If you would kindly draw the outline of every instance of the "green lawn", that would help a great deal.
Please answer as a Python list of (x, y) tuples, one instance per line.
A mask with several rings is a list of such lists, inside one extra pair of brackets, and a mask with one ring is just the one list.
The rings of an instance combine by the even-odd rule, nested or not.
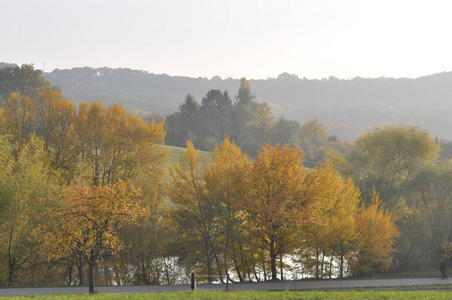
[(169, 300), (200, 299), (254, 299), (264, 300), (283, 299), (450, 299), (452, 296), (451, 290), (435, 290), (399, 291), (390, 290), (378, 291), (373, 290), (359, 291), (350, 290), (348, 291), (301, 291), (293, 292), (289, 291), (273, 292), (251, 291), (241, 292), (223, 292), (199, 291), (156, 293), (113, 294), (99, 294), (91, 296), (87, 294), (69, 294), (47, 295), (38, 295), (15, 297), (0, 297), (0, 299), (43, 299), (47, 300), (68, 299), (88, 299), (92, 300), (96, 299), (119, 299), (129, 299), (138, 300), (145, 299), (158, 300), (162, 299)]

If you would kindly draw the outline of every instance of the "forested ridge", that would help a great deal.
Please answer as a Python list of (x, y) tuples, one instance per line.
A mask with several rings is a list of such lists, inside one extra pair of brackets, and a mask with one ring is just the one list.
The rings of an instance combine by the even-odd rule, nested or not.
[[(367, 131), (378, 125), (398, 125), (402, 124), (419, 126), (429, 131), (432, 135), (441, 139), (452, 140), (452, 135), (449, 129), (452, 125), (449, 117), (452, 111), (452, 72), (443, 72), (414, 79), (402, 78), (361, 78), (339, 79), (333, 76), (321, 79), (299, 78), (295, 75), (284, 73), (276, 77), (263, 80), (248, 79), (258, 102), (269, 104), (276, 118), (282, 117), (303, 123), (315, 118), (324, 124), (331, 135), (336, 135), (341, 140), (352, 142), (359, 132)], [(240, 83), (239, 79), (215, 77), (211, 78), (193, 78), (150, 73), (143, 71), (127, 69), (95, 68), (84, 67), (67, 70), (56, 70), (44, 74), (45, 78), (61, 88), (64, 96), (75, 101), (95, 101), (101, 99), (107, 104), (122, 103), (128, 109), (133, 109), (146, 113), (152, 110), (165, 116), (177, 110), (178, 106), (187, 94), (191, 94), (195, 99), (201, 99), (209, 90), (216, 89), (227, 92), (233, 98)]]
[[(424, 128), (408, 125), (378, 126), (360, 135), (352, 144), (341, 142), (327, 132), (322, 122), (313, 118), (303, 123), (283, 118), (275, 119), (268, 104), (256, 101), (253, 82), (243, 78), (236, 86), (237, 93), (233, 96), (221, 89), (207, 90), (199, 103), (189, 92), (176, 111), (164, 118), (158, 114), (151, 114), (144, 119), (120, 105), (97, 102), (70, 101), (63, 96), (65, 89), (45, 80), (41, 72), (28, 65), (0, 69), (0, 285), (31, 285), (90, 284), (90, 292), (94, 292), (94, 282), (105, 284), (176, 284), (185, 282), (189, 273), (194, 272), (206, 282), (230, 280), (253, 281), (296, 279), (299, 274), (315, 278), (355, 276), (377, 272), (405, 272), (436, 268), (440, 257), (450, 255), (452, 240), (450, 219), (452, 215), (452, 161), (445, 159), (439, 160), (441, 145)], [(175, 145), (185, 142), (186, 150), (170, 163), (164, 140)], [(201, 155), (200, 149), (210, 151), (210, 155)]]

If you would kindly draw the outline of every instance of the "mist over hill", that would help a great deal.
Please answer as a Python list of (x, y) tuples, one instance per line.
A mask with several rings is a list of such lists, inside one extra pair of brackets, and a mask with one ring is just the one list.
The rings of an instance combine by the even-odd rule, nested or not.
[[(260, 80), (249, 79), (252, 92), (256, 95), (256, 102), (265, 102), (270, 105), (276, 119), (282, 116), (287, 119), (295, 120), (301, 123), (316, 118), (324, 124), (332, 134), (336, 134), (339, 139), (351, 141), (356, 134), (379, 125), (399, 124), (416, 125), (426, 129), (435, 137), (452, 140), (452, 117), (452, 72), (445, 72), (414, 79), (401, 78), (397, 79), (384, 77), (371, 79), (358, 77), (346, 80), (331, 77), (323, 79), (315, 79), (299, 78), (295, 75), (284, 73), (275, 78)], [(85, 67), (53, 71), (44, 75), (53, 85), (60, 86), (65, 97), (77, 102), (102, 100), (104, 104), (121, 103), (127, 108), (143, 113), (154, 111), (160, 113), (164, 116), (177, 110), (187, 94), (192, 94), (199, 102), (211, 89), (227, 90), (232, 97), (236, 95), (241, 80), (231, 78), (223, 79), (217, 76), (210, 79), (175, 76), (169, 76), (165, 74), (155, 74), (140, 70)]]

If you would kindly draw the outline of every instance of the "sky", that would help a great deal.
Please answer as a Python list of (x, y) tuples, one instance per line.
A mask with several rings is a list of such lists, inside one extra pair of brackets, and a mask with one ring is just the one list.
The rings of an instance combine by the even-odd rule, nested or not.
[(374, 78), (379, 77), (414, 78), (452, 70), (452, 1), (396, 0), (272, 0), (126, 0), (0, 0), (0, 61), (18, 64), (34, 64), (35, 68), (49, 72), (56, 68), (93, 67), (129, 68), (173, 76), (237, 78), (259, 79), (274, 78), (285, 72), (310, 79), (319, 79), (333, 76), (343, 79), (358, 77)]

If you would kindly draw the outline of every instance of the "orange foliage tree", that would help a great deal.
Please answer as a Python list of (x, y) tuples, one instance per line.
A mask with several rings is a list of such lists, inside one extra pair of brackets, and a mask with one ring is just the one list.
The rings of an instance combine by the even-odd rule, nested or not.
[(267, 142), (254, 160), (251, 177), (250, 192), (246, 199), (245, 210), (250, 224), (249, 228), (251, 236), (261, 241), (260, 246), (269, 251), (271, 266), (272, 280), (277, 280), (277, 270), (276, 261), (278, 254), (280, 258), (291, 246), (295, 233), (295, 229), (303, 219), (304, 203), (301, 193), (305, 172), (302, 164), (303, 156), (300, 151), (287, 145), (280, 148), (279, 144), (273, 146)]
[(171, 210), (171, 220), (173, 225), (173, 229), (178, 237), (179, 246), (185, 250), (189, 250), (187, 257), (196, 264), (200, 264), (206, 268), (208, 281), (212, 283), (212, 277), (215, 265), (215, 259), (218, 249), (218, 238), (221, 233), (221, 226), (215, 206), (213, 204), (207, 196), (205, 184), (203, 177), (205, 161), (201, 155), (199, 150), (196, 150), (192, 142), (188, 140), (187, 145), (187, 149), (185, 153), (181, 153), (178, 161), (170, 171), (170, 185), (168, 191), (173, 203)]
[[(327, 272), (331, 276), (332, 259), (337, 255), (339, 262), (339, 276), (342, 277), (344, 272), (344, 258), (354, 248), (356, 236), (355, 219), (360, 201), (359, 196), (359, 191), (350, 179), (346, 180), (330, 165), (323, 165), (317, 167), (309, 172), (305, 180), (303, 193), (305, 198), (309, 199), (312, 206), (311, 211), (315, 211), (315, 215), (308, 222), (304, 224), (300, 233), (300, 239), (305, 242), (301, 247), (306, 251), (300, 251), (303, 258), (306, 263), (305, 267), (314, 267), (314, 275), (316, 278), (323, 277)], [(325, 261), (327, 258), (331, 259), (329, 263)], [(328, 265), (330, 272), (326, 271)]]
[(77, 116), (74, 125), (75, 132), (78, 136), (76, 146), (77, 156), (81, 157), (81, 163), (90, 167), (94, 185), (112, 184), (119, 179), (124, 180), (152, 172), (155, 165), (160, 163), (167, 154), (162, 150), (165, 134), (162, 124), (149, 124), (145, 122), (136, 115), (128, 112), (120, 105), (112, 105), (106, 108), (99, 102), (93, 103), (80, 103)]
[(57, 170), (61, 171), (64, 178), (68, 181), (73, 175), (74, 170), (76, 166), (77, 156), (75, 153), (75, 145), (77, 138), (74, 132), (74, 124), (76, 116), (76, 107), (71, 101), (64, 99), (59, 91), (51, 89), (40, 91), (37, 103), (37, 134), (41, 136), (45, 143), (45, 149), (51, 154), (52, 160), (52, 166)]
[(244, 154), (238, 146), (226, 138), (223, 143), (217, 146), (213, 152), (212, 157), (206, 168), (204, 175), (204, 179), (206, 183), (206, 190), (208, 198), (216, 208), (218, 215), (217, 219), (221, 226), (222, 237), (219, 244), (222, 251), (222, 263), (227, 277), (229, 277), (230, 263), (232, 261), (240, 281), (243, 281), (243, 276), (238, 261), (238, 257), (243, 255), (243, 246), (245, 239), (243, 226), (244, 222), (242, 211), (243, 205), (242, 199), (247, 195), (249, 189), (251, 166), (248, 155)]
[(48, 222), (42, 225), (35, 231), (35, 235), (41, 239), (46, 248), (48, 259), (56, 259), (76, 251), (82, 253), (84, 259), (89, 267), (89, 294), (94, 293), (94, 267), (100, 260), (102, 255), (107, 251), (113, 254), (124, 247), (118, 235), (118, 231), (124, 224), (136, 222), (139, 218), (147, 216), (147, 209), (142, 206), (141, 193), (132, 186), (127, 186), (122, 180), (113, 185), (97, 186), (82, 185), (65, 189), (59, 195), (56, 205), (47, 211)]
[(392, 219), (391, 214), (384, 209), (382, 203), (377, 194), (374, 193), (371, 204), (365, 204), (361, 207), (356, 219), (356, 228), (359, 228), (357, 239), (357, 255), (351, 257), (350, 261), (351, 265), (351, 271), (356, 274), (367, 274), (373, 271), (383, 271), (387, 270), (392, 260), (391, 253), (396, 252), (394, 245), (395, 239), (400, 234)]

